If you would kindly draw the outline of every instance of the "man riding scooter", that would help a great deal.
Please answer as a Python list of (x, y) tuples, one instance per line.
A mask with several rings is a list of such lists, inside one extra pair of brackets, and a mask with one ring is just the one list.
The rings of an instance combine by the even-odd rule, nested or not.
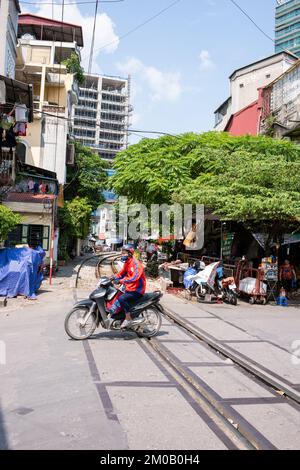
[(146, 279), (142, 263), (134, 257), (134, 248), (130, 245), (127, 244), (122, 247), (122, 255), (121, 259), (124, 263), (124, 265), (120, 272), (112, 278), (117, 283), (122, 284), (125, 288), (125, 292), (119, 297), (117, 301), (125, 313), (125, 319), (121, 326), (122, 329), (131, 327), (132, 326), (143, 322), (144, 320), (140, 318), (132, 319), (129, 312), (133, 302), (139, 300), (145, 292), (146, 288)]

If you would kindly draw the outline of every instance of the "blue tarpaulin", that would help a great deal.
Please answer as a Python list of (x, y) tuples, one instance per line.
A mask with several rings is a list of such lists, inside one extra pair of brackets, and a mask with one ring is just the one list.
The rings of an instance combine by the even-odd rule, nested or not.
[(0, 296), (10, 297), (14, 297), (21, 295), (34, 299), (43, 279), (42, 268), (43, 260), (45, 253), (42, 248), (38, 248), (35, 250), (28, 248), (5, 248), (0, 250)]

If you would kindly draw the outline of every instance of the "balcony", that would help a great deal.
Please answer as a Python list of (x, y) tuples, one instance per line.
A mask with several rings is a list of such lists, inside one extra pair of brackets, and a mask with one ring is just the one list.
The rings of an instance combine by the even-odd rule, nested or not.
[(126, 116), (128, 114), (126, 109), (125, 109), (122, 111), (117, 111), (113, 109), (106, 109), (102, 107), (101, 108), (101, 113), (114, 114), (112, 115)]

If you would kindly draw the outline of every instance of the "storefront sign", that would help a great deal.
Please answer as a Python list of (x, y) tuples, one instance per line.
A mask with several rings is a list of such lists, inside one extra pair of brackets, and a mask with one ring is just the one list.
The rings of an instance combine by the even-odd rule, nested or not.
[(230, 257), (232, 248), (233, 240), (234, 242), (235, 233), (225, 233), (223, 234), (222, 247), (222, 251), (223, 257)]

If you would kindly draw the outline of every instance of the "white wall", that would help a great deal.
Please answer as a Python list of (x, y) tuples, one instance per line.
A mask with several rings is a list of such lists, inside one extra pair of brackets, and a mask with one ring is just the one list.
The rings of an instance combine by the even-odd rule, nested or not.
[(1, 0), (0, 3), (0, 74), (13, 78), (15, 77), (15, 70), (16, 52), (17, 38), (18, 16), (18, 11), (16, 7), (15, 1), (11, 0)]
[(48, 117), (45, 118), (43, 137), (44, 145), (41, 150), (42, 161), (41, 162), (41, 167), (50, 171), (56, 172), (58, 181), (61, 184), (65, 184), (66, 176), (66, 150), (68, 127), (68, 122), (64, 119), (59, 119)]
[(234, 114), (252, 103), (258, 98), (258, 88), (265, 87), (277, 78), (289, 68), (292, 64), (290, 60), (283, 60), (280, 56), (256, 65), (254, 65), (238, 72), (232, 77), (231, 84), (231, 92), (232, 100), (231, 113)]

